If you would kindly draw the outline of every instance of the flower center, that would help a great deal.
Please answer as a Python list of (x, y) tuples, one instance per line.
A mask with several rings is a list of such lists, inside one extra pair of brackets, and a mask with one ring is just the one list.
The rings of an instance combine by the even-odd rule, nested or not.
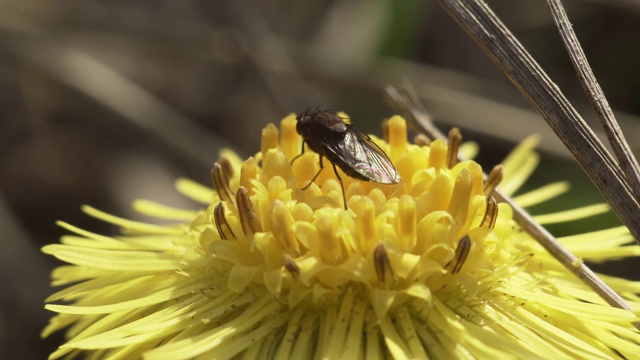
[(493, 272), (489, 257), (496, 255), (496, 242), (503, 236), (509, 236), (511, 229), (508, 207), (486, 196), (500, 180), (498, 174), (491, 175), (485, 185), (481, 166), (472, 161), (458, 161), (459, 133), (452, 132), (448, 145), (443, 139), (427, 144), (419, 138), (418, 145), (408, 143), (405, 120), (395, 115), (386, 124), (387, 141), (371, 138), (392, 160), (402, 180), (397, 184), (387, 185), (350, 178), (338, 169), (343, 182), (348, 209), (342, 207), (342, 189), (333, 171), (326, 169), (310, 184), (313, 177), (320, 169), (318, 154), (307, 150), (292, 165), (290, 160), (299, 155), (303, 140), (297, 133), (295, 115), (283, 119), (280, 129), (271, 124), (263, 129), (261, 151), (234, 168), (226, 158), (214, 166), (212, 176), (219, 197), (205, 214), (210, 224), (192, 226), (200, 232), (200, 242), (211, 257), (211, 266), (222, 273), (228, 272), (227, 286), (234, 291), (270, 292), (292, 307), (302, 303), (317, 306), (333, 302), (349, 288), (364, 291), (383, 313), (395, 304), (415, 298), (428, 302), (433, 292), (456, 283), (465, 284), (465, 277)]

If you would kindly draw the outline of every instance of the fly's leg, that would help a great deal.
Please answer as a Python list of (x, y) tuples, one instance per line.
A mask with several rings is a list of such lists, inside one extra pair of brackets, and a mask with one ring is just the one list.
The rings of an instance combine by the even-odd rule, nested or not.
[(333, 163), (332, 163), (334, 171), (335, 174), (340, 183), (342, 191), (343, 202), (345, 210), (347, 210), (348, 209), (346, 199), (345, 191), (342, 179), (341, 178), (337, 171), (336, 165)]
[[(305, 190), (309, 188), (310, 186), (316, 179), (322, 171), (323, 169), (323, 165), (322, 156), (319, 156), (319, 163), (320, 169), (314, 176), (307, 185), (302, 188), (301, 190)], [(334, 168), (335, 170), (335, 166), (334, 164)]]
[(293, 165), (294, 161), (296, 160), (303, 155), (304, 155), (304, 146), (305, 142), (303, 140), (301, 148), (301, 153), (297, 155), (291, 160), (290, 165)]

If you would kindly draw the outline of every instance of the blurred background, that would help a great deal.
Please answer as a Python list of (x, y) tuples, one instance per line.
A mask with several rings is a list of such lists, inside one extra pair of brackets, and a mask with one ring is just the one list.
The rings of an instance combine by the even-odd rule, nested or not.
[[(552, 205), (534, 207), (535, 213), (604, 201), (545, 124), (510, 83), (446, 13), (434, 1), (305, 1), (195, 1), (0, 0), (0, 245), (0, 358), (42, 359), (63, 341), (61, 333), (43, 341), (38, 336), (51, 314), (43, 309), (43, 299), (54, 291), (49, 285), (49, 273), (59, 262), (40, 253), (39, 247), (56, 241), (64, 232), (53, 223), (60, 219), (99, 233), (113, 234), (117, 230), (83, 214), (79, 208), (84, 203), (121, 216), (147, 220), (129, 210), (132, 199), (145, 198), (185, 208), (197, 207), (176, 194), (172, 185), (177, 177), (187, 177), (209, 185), (209, 171), (221, 147), (231, 147), (245, 157), (258, 151), (261, 127), (314, 105), (346, 111), (363, 131), (378, 133), (380, 121), (394, 113), (382, 100), (384, 86), (409, 79), (442, 131), (458, 125), (466, 139), (480, 143), (479, 162), (487, 169), (498, 163), (518, 141), (533, 133), (541, 134), (542, 164), (528, 186), (533, 187), (560, 179), (573, 182), (573, 193), (561, 197)], [(640, 43), (640, 0), (563, 0), (575, 31), (636, 155), (640, 153)], [(544, 2), (523, 0), (494, 0), (488, 2), (600, 135), (594, 112), (588, 106)], [(557, 235), (618, 225), (616, 217), (610, 214), (550, 228)], [(629, 263), (597, 267), (598, 271), (640, 279)]]

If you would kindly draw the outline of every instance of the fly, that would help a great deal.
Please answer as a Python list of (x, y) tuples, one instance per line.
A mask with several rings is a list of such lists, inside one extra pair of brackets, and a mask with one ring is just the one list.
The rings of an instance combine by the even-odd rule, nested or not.
[(344, 186), (335, 166), (337, 166), (347, 175), (353, 178), (365, 181), (372, 181), (382, 184), (397, 184), (400, 180), (400, 176), (389, 158), (381, 148), (371, 140), (369, 136), (361, 132), (351, 124), (332, 111), (324, 111), (317, 109), (309, 109), (297, 117), (296, 131), (302, 136), (303, 141), (301, 154), (295, 157), (292, 162), (304, 153), (304, 142), (313, 151), (319, 155), (319, 163), (320, 169), (302, 190), (306, 190), (315, 180), (323, 169), (323, 157), (327, 158), (332, 165), (336, 176), (341, 184), (344, 207), (347, 208)]

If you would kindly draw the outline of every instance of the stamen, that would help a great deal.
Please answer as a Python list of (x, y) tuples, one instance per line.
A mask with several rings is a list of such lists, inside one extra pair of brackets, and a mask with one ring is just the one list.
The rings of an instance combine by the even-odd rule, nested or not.
[[(451, 215), (457, 224), (465, 224), (470, 214), (468, 210), (471, 204), (471, 200), (474, 186), (472, 172), (469, 170), (470, 166), (461, 170), (459, 174), (456, 176), (451, 198), (451, 199), (448, 205), (448, 211)], [(478, 180), (478, 191), (480, 184)]]
[(297, 122), (295, 114), (291, 114), (282, 120), (280, 127), (280, 149), (285, 155), (287, 159), (291, 159), (297, 155), (301, 139), (296, 129)]
[(496, 165), (491, 171), (487, 177), (485, 181), (484, 190), (484, 194), (488, 196), (492, 193), (494, 189), (498, 186), (501, 181), (503, 177), (503, 169), (502, 165)]
[(248, 180), (257, 178), (257, 164), (254, 157), (250, 157), (244, 161), (241, 167), (240, 178), (240, 185), (244, 187), (249, 191), (253, 189), (253, 184)]
[(429, 156), (427, 165), (434, 168), (437, 171), (447, 167), (448, 147), (445, 140), (438, 138), (433, 141), (430, 146)]
[(258, 216), (252, 203), (247, 190), (245, 187), (241, 186), (236, 193), (236, 202), (238, 209), (238, 213), (244, 234), (249, 237), (256, 233), (262, 231), (262, 227)]
[(385, 244), (380, 243), (374, 248), (373, 257), (374, 265), (377, 277), (380, 282), (385, 283), (387, 276), (393, 276), (393, 273), (388, 255)]
[(468, 235), (461, 238), (456, 249), (454, 258), (446, 265), (446, 268), (451, 271), (452, 274), (456, 274), (459, 273), (467, 258), (471, 245), (471, 241)]
[(459, 130), (460, 129), (453, 127), (449, 133), (449, 140), (447, 154), (447, 164), (449, 168), (453, 168), (458, 161), (458, 152), (460, 144), (462, 140), (462, 136)]
[(431, 141), (425, 134), (419, 133), (414, 138), (414, 144), (419, 146), (422, 147), (426, 146), (430, 146), (431, 142)]
[(270, 123), (262, 129), (262, 133), (261, 144), (261, 148), (262, 158), (264, 159), (269, 149), (273, 149), (278, 147), (279, 143), (279, 130), (274, 124)]
[(223, 168), (218, 162), (215, 162), (212, 171), (212, 180), (221, 200), (233, 203), (235, 202), (233, 193), (229, 187)]
[(409, 251), (415, 247), (417, 234), (417, 212), (415, 199), (408, 195), (404, 195), (399, 199), (398, 208), (398, 225), (397, 240), (403, 251)]
[(300, 273), (300, 269), (296, 262), (295, 261), (290, 255), (285, 253), (283, 256), (283, 260), (285, 269), (291, 274), (293, 278), (297, 280), (299, 277)]
[(295, 220), (293, 218), (285, 203), (279, 200), (275, 200), (271, 205), (269, 209), (268, 218), (269, 224), (276, 240), (283, 246), (286, 251), (295, 253), (299, 253), (299, 245), (295, 234), (292, 229)]
[(214, 213), (214, 218), (217, 230), (221, 238), (226, 240), (229, 239), (235, 239), (235, 235), (233, 233), (229, 224), (226, 219), (224, 211), (224, 206), (221, 201), (215, 208)]
[(234, 170), (232, 165), (230, 161), (227, 157), (223, 156), (222, 156), (218, 159), (218, 163), (221, 165), (226, 183), (229, 183), (234, 174)]
[(399, 116), (396, 115), (391, 117), (388, 121), (388, 141), (389, 149), (387, 154), (391, 160), (399, 159), (397, 158), (405, 152), (408, 146), (406, 122)]
[(485, 227), (491, 229), (493, 229), (496, 223), (498, 215), (498, 207), (496, 201), (491, 195), (487, 197), (486, 209), (484, 217), (479, 227)]
[(361, 197), (355, 201), (353, 209), (356, 215), (355, 219), (356, 223), (356, 233), (360, 242), (360, 251), (363, 253), (370, 253), (374, 249), (377, 236), (375, 221), (376, 217), (375, 210), (375, 202), (369, 197)]

